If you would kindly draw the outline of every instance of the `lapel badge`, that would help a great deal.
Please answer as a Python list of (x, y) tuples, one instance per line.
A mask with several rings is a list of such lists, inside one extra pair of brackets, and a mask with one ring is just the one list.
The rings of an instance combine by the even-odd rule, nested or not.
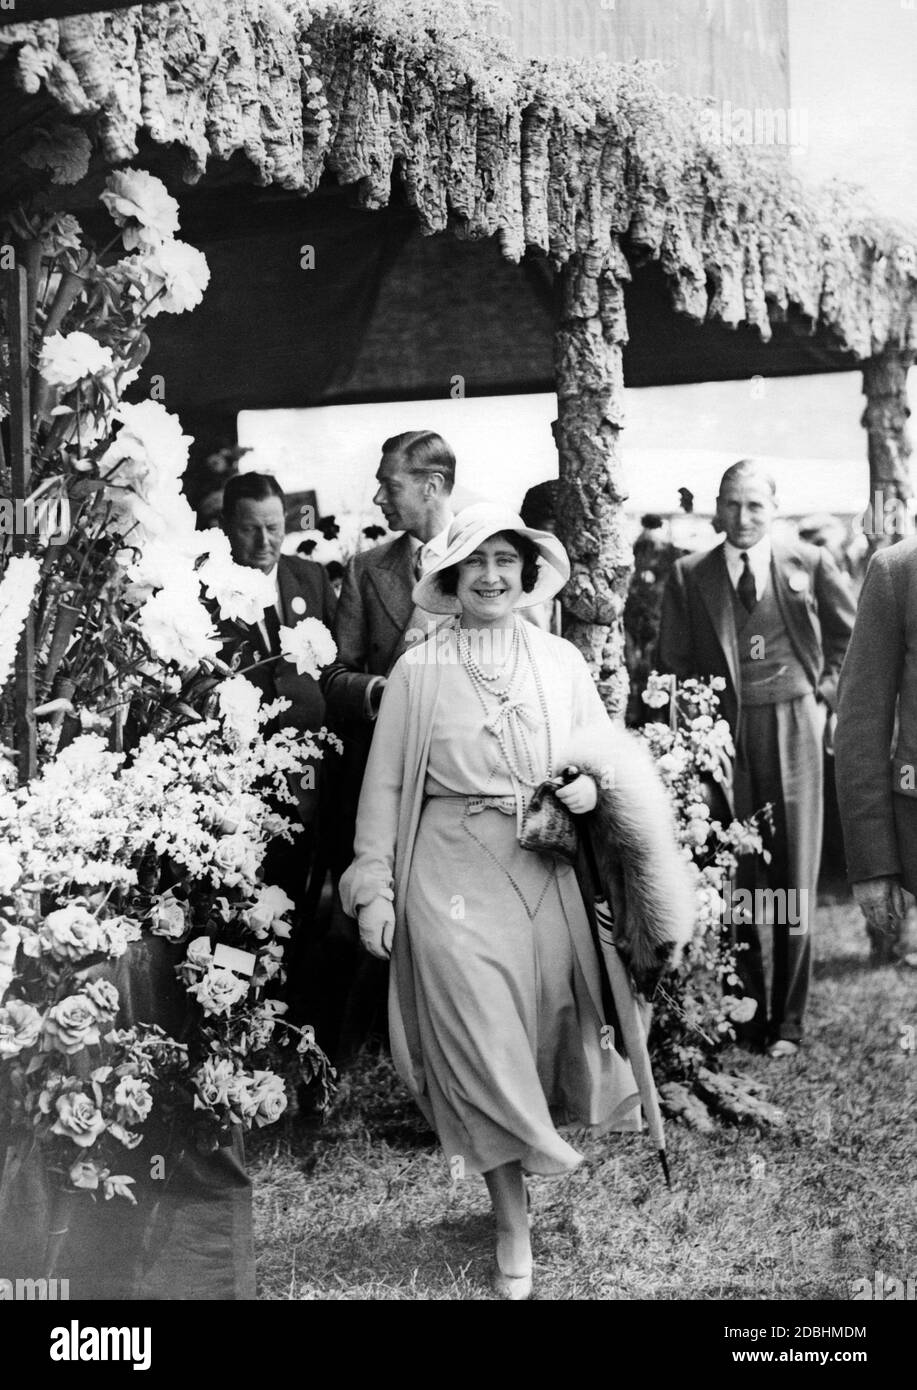
[(807, 573), (803, 571), (793, 571), (787, 578), (788, 585), (791, 590), (796, 593), (805, 593), (809, 587), (809, 577)]
[(300, 616), (305, 614), (307, 606), (304, 597), (297, 595), (291, 599), (291, 608), (292, 612)]

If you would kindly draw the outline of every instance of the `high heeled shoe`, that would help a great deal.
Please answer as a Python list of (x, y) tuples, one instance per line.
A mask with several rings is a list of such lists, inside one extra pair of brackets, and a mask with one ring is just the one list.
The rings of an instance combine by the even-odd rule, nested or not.
[(531, 1299), (533, 1290), (533, 1277), (532, 1272), (518, 1276), (509, 1275), (505, 1274), (495, 1259), (492, 1277), (493, 1288), (498, 1297), (506, 1301), (523, 1301)]

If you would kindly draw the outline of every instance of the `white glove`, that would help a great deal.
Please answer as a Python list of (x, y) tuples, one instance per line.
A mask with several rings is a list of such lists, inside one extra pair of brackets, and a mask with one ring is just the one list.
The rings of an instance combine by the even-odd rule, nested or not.
[(581, 774), (572, 781), (555, 789), (557, 797), (573, 815), (585, 814), (593, 810), (597, 803), (598, 795), (596, 783), (592, 777), (587, 774)]
[(358, 910), (358, 920), (361, 943), (370, 954), (380, 959), (390, 958), (395, 922), (394, 906), (385, 898), (376, 898), (372, 902)]

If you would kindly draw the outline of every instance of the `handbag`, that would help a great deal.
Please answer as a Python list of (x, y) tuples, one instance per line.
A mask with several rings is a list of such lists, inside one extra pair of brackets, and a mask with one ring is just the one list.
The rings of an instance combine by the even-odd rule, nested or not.
[(554, 855), (574, 864), (577, 858), (579, 837), (575, 821), (571, 813), (556, 796), (556, 788), (563, 783), (561, 779), (547, 779), (536, 788), (523, 816), (519, 842), (523, 848), (534, 852)]

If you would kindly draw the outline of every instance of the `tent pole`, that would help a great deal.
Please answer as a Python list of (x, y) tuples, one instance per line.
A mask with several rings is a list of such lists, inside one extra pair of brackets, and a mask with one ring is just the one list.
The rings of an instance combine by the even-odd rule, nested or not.
[(576, 253), (560, 271), (558, 317), (554, 342), (555, 373), (559, 410), (554, 428), (561, 484), (558, 506), (558, 530), (570, 556), (573, 574), (564, 592), (564, 634), (582, 651), (596, 679), (599, 691), (611, 716), (623, 718), (629, 694), (624, 647), (623, 613), (633, 556), (624, 530), (622, 509), (627, 497), (619, 436), (624, 420), (623, 347), (628, 338), (623, 288), (630, 275), (624, 255), (615, 241), (608, 252), (590, 249)]
[[(30, 492), (31, 442), (28, 281), (25, 266), (19, 264), (4, 273), (10, 341), (10, 465), (14, 514), (17, 520), (12, 539), (13, 555), (23, 555), (27, 549), (26, 529), (17, 523), (26, 512), (15, 503), (26, 500)], [(17, 653), (14, 676), (14, 744), (17, 752), (20, 784), (27, 782), (37, 772), (36, 733), (35, 726), (34, 615), (31, 610), (26, 619)]]
[(872, 550), (892, 543), (907, 534), (903, 514), (905, 501), (914, 494), (908, 465), (912, 449), (907, 422), (910, 413), (907, 388), (908, 371), (914, 360), (914, 352), (890, 349), (863, 363), (863, 391), (867, 401), (861, 422), (867, 431), (870, 484), (867, 514), (872, 523), (866, 527)]

